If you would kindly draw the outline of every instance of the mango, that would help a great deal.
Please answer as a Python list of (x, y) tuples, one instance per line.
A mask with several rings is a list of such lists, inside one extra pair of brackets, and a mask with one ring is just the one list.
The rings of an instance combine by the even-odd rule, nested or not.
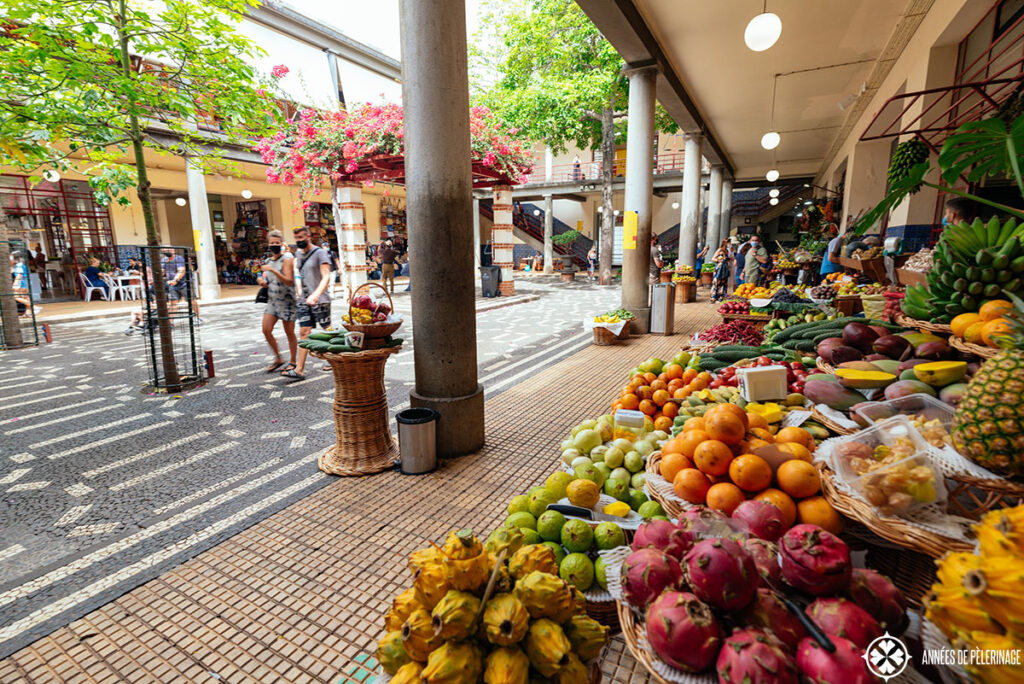
[(884, 394), (886, 399), (889, 400), (914, 394), (921, 393), (936, 397), (937, 393), (933, 387), (923, 382), (916, 380), (901, 380), (886, 386)]
[(899, 380), (918, 380), (918, 378), (912, 367), (902, 371), (898, 376)]
[(808, 379), (805, 384), (803, 394), (814, 404), (824, 404), (833, 409), (841, 411), (847, 411), (858, 403), (864, 401), (864, 396), (860, 393), (842, 386), (837, 382), (832, 382)]
[(901, 364), (900, 361), (892, 359), (881, 359), (870, 362), (879, 370), (883, 372), (898, 375), (898, 370)]
[(878, 371), (880, 370), (874, 363), (861, 360), (855, 360), (842, 363), (837, 366), (837, 368), (842, 369), (861, 371)]
[(913, 371), (917, 379), (935, 387), (944, 387), (948, 385), (961, 382), (965, 378), (967, 371), (967, 363), (963, 361), (940, 361), (913, 366)]
[(914, 332), (903, 332), (898, 335), (902, 337), (908, 341), (916, 350), (919, 346), (928, 342), (944, 342), (944, 339), (930, 333)]
[(830, 382), (834, 383), (838, 382), (838, 378), (834, 375), (822, 373), (816, 373), (806, 375), (805, 382), (814, 381), (819, 381)]
[(859, 370), (844, 368), (838, 368), (836, 372), (839, 382), (842, 386), (854, 389), (876, 389), (885, 387), (896, 381), (896, 376), (892, 374), (886, 373), (876, 370)]
[(944, 386), (939, 393), (939, 399), (944, 402), (953, 406), (957, 406), (962, 399), (967, 390), (968, 384), (961, 382)]

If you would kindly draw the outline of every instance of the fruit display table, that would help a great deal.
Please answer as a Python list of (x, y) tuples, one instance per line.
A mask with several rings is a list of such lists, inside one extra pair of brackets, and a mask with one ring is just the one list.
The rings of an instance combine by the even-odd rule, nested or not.
[(330, 363), (335, 383), (333, 409), (337, 443), (322, 452), (317, 459), (320, 469), (330, 474), (349, 476), (372, 474), (392, 468), (398, 457), (398, 448), (392, 436), (389, 425), (387, 396), (384, 381), (384, 367), (389, 356), (402, 348), (398, 346), (347, 353), (309, 352)]

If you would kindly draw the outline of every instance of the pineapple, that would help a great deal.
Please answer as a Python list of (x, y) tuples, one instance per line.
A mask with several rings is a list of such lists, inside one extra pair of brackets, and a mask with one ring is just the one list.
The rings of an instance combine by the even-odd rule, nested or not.
[(1011, 331), (1000, 339), (1001, 352), (985, 362), (969, 383), (967, 391), (957, 408), (952, 434), (954, 444), (961, 453), (980, 465), (996, 473), (1010, 477), (1024, 476), (1024, 301), (1013, 295), (1008, 295), (1014, 300), (1015, 310), (1006, 316), (1010, 323)]

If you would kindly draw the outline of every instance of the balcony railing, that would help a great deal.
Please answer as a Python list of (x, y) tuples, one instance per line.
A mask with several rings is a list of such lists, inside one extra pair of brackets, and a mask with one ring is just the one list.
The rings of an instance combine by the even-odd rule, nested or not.
[[(601, 161), (581, 161), (552, 166), (551, 183), (558, 183), (584, 181), (601, 181), (603, 167)], [(672, 172), (682, 172), (684, 165), (684, 152), (678, 152), (657, 155), (654, 160), (654, 175), (659, 175)], [(523, 184), (540, 183), (547, 182), (543, 159), (534, 162), (534, 169)], [(612, 161), (613, 171), (613, 177), (620, 178), (625, 177), (626, 165), (625, 159), (617, 159)], [(709, 168), (704, 168), (701, 172), (707, 172)]]

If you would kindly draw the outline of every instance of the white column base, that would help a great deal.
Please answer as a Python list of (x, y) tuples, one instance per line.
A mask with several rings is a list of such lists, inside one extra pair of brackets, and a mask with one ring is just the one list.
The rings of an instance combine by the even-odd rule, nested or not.
[(200, 285), (200, 300), (207, 301), (216, 300), (221, 298), (221, 287), (218, 283), (213, 285)]

